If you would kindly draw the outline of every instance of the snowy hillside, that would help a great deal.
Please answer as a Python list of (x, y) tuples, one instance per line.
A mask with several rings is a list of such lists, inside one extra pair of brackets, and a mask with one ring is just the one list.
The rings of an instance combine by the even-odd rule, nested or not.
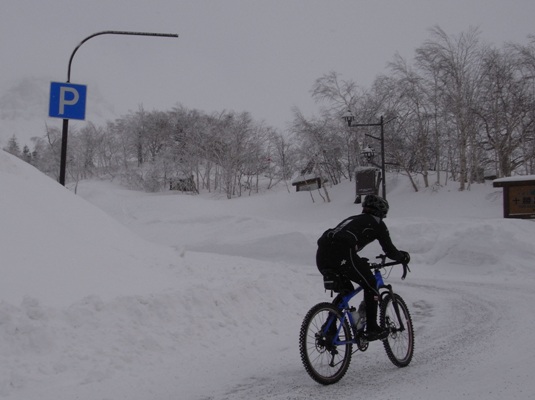
[[(332, 203), (312, 202), (309, 193), (273, 192), (257, 196), (228, 200), (171, 193), (148, 194), (123, 189), (108, 182), (81, 182), (77, 196), (21, 161), (0, 150), (0, 357), (0, 398), (54, 400), (145, 399), (349, 399), (360, 398), (419, 399), (530, 399), (535, 393), (532, 370), (535, 351), (531, 345), (533, 305), (535, 223), (528, 221), (503, 219), (501, 193), (489, 184), (473, 186), (471, 191), (457, 192), (456, 185), (414, 193), (403, 177), (391, 177), (388, 184), (392, 212), (386, 220), (396, 246), (412, 253), (412, 274), (402, 283), (399, 270), (393, 270), (388, 280), (410, 305), (416, 330), (416, 353), (410, 367), (398, 370), (388, 360), (381, 346), (372, 344), (367, 352), (355, 354), (348, 373), (338, 385), (322, 387), (310, 380), (300, 363), (297, 340), (302, 317), (313, 304), (330, 299), (314, 266), (315, 241), (322, 231), (360, 209), (353, 203), (351, 182), (331, 189)], [(363, 254), (371, 258), (381, 250), (371, 244)]]

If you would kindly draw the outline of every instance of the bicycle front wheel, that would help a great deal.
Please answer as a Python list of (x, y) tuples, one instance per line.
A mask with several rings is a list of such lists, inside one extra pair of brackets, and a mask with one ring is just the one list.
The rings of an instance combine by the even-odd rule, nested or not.
[(389, 329), (390, 333), (387, 339), (383, 341), (384, 347), (388, 357), (393, 364), (399, 367), (405, 367), (411, 362), (414, 350), (414, 331), (411, 317), (407, 306), (403, 299), (398, 294), (387, 294), (383, 299), (380, 305), (380, 323), (382, 327)]
[(349, 323), (338, 308), (330, 303), (319, 303), (311, 309), (306, 315), (301, 326), (299, 342), (301, 359), (308, 374), (317, 382), (326, 385), (338, 382), (346, 373), (350, 364), (352, 352), (351, 332)]

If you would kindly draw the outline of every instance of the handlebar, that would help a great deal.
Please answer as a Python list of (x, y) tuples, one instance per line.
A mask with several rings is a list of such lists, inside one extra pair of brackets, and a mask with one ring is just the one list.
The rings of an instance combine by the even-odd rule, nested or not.
[(403, 263), (399, 261), (386, 262), (386, 260), (387, 256), (382, 254), (380, 255), (375, 258), (380, 259), (381, 259), (381, 263), (370, 263), (370, 268), (373, 269), (380, 269), (384, 267), (399, 265), (399, 264), (403, 265), (403, 274), (401, 278), (403, 281), (406, 277), (408, 272), (411, 272), (409, 267), (407, 263)]

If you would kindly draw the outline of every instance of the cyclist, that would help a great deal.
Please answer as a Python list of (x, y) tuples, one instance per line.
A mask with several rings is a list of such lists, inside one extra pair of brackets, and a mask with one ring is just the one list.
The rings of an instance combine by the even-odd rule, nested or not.
[[(357, 253), (374, 240), (378, 240), (384, 252), (388, 258), (405, 263), (410, 261), (409, 253), (397, 249), (392, 242), (387, 227), (383, 221), (389, 210), (389, 203), (381, 197), (376, 195), (367, 195), (362, 204), (363, 209), (361, 214), (348, 217), (333, 228), (326, 230), (319, 239), (316, 257), (316, 264), (322, 274), (327, 270), (335, 270), (352, 281), (363, 287), (366, 310), (367, 328), (364, 336), (368, 341), (383, 340), (388, 337), (388, 330), (380, 328), (377, 323), (377, 310), (379, 295), (375, 278), (368, 264), (368, 259), (359, 257)], [(353, 289), (351, 282), (347, 282), (349, 291)]]

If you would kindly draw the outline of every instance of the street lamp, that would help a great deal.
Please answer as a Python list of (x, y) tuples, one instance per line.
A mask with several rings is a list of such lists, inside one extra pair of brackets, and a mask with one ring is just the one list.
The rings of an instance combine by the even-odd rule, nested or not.
[[(71, 65), (75, 54), (80, 47), (80, 46), (93, 37), (106, 34), (125, 35), (147, 36), (160, 37), (173, 37), (178, 38), (178, 34), (157, 33), (145, 32), (116, 31), (115, 31), (101, 31), (93, 34), (87, 37), (79, 43), (72, 53), (69, 59), (67, 77), (67, 83), (70, 83), (71, 69)], [(65, 187), (65, 176), (67, 153), (67, 143), (69, 119), (63, 119), (62, 134), (62, 142), (61, 151), (60, 168), (59, 183)]]
[[(347, 110), (341, 117), (348, 123), (348, 127), (363, 127), (380, 126), (380, 138), (366, 133), (365, 135), (376, 140), (380, 140), (381, 154), (381, 170), (382, 178), (381, 176), (382, 192), (382, 196), (386, 201), (385, 166), (385, 161), (384, 138), (384, 119), (381, 115), (379, 123), (361, 124), (353, 124), (355, 117), (351, 111)], [(387, 121), (390, 122), (391, 120)]]
[(363, 149), (362, 154), (366, 159), (368, 163), (373, 163), (373, 159), (375, 156), (375, 152), (373, 148), (370, 148), (368, 145)]

